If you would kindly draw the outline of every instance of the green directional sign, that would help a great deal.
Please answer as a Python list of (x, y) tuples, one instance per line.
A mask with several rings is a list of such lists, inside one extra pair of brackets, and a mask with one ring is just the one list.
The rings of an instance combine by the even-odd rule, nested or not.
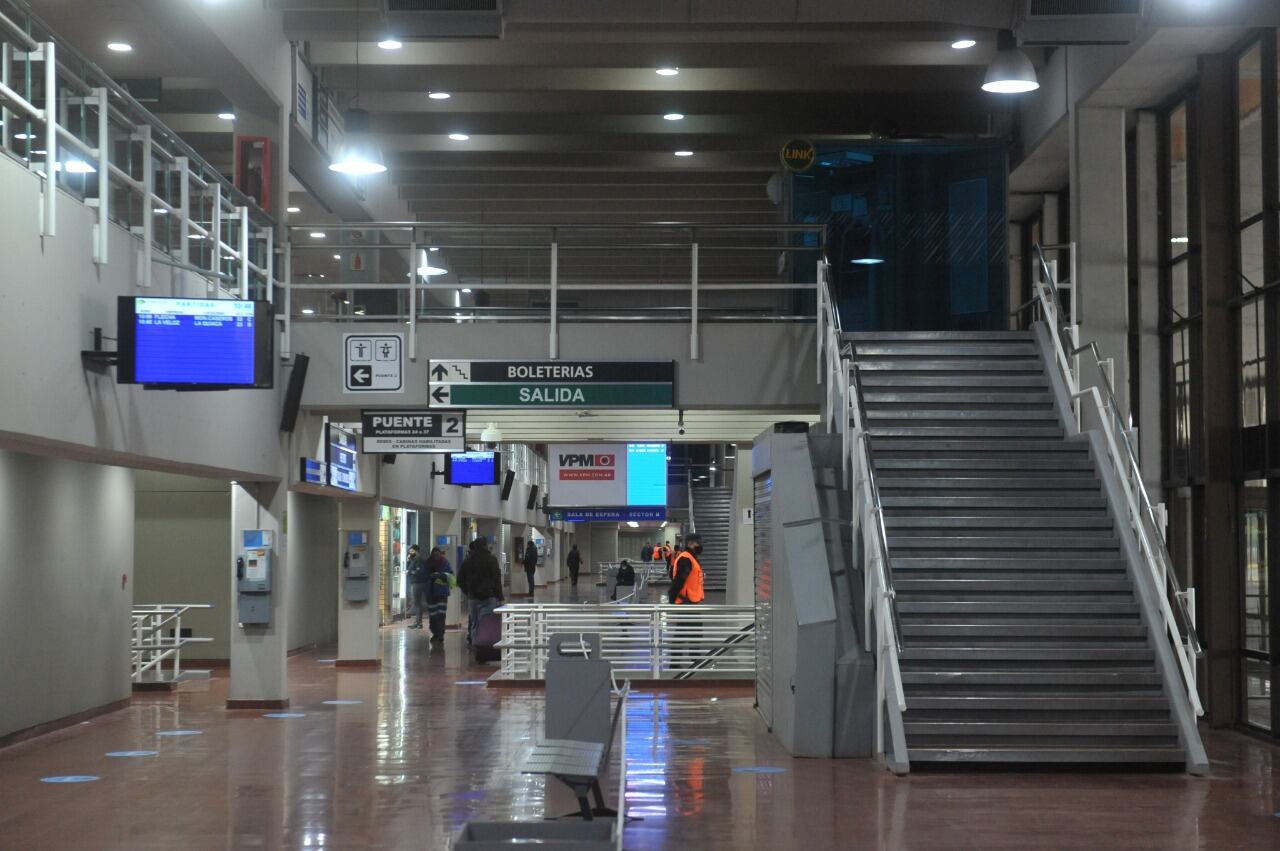
[(603, 361), (597, 362), (543, 361), (480, 361), (434, 360), (430, 363), (429, 405), (433, 407), (486, 408), (675, 408), (674, 361), (642, 362)]

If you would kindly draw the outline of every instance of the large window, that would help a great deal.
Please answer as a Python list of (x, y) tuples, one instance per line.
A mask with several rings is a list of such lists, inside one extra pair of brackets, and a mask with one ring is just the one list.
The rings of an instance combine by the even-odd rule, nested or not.
[(1194, 218), (1191, 214), (1190, 190), (1191, 152), (1188, 132), (1190, 106), (1182, 100), (1170, 108), (1164, 116), (1161, 137), (1161, 314), (1163, 373), (1166, 389), (1166, 481), (1173, 486), (1189, 484), (1193, 471), (1191, 465), (1195, 423), (1193, 419), (1193, 340), (1199, 311), (1195, 310), (1194, 269), (1190, 259)]

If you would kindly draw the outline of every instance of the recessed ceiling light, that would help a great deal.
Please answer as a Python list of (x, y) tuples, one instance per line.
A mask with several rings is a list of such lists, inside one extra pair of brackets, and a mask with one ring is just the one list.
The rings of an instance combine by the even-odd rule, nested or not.
[(312, 239), (322, 239), (326, 238), (326, 234), (324, 232), (314, 231), (309, 234)]
[(315, 310), (311, 308), (303, 308), (301, 311), (302, 314), (307, 315), (313, 315), (315, 312)]
[(231, 112), (220, 112), (217, 116), (219, 119), (227, 121), (234, 121), (236, 117), (235, 113)]
[[(96, 169), (85, 161), (78, 159), (69, 159), (65, 164), (65, 171), (72, 174), (86, 174), (95, 173)], [(55, 166), (55, 170), (62, 170), (64, 165), (58, 162)]]
[(419, 267), (418, 274), (422, 276), (437, 276), (447, 274), (447, 270), (443, 268), (427, 264)]
[(153, 214), (158, 215), (167, 215), (169, 211), (162, 207), (154, 207), (153, 210)]
[(36, 138), (35, 135), (26, 133), (18, 133), (13, 137), (18, 140), (33, 140)]
[(950, 46), (954, 49), (960, 50), (972, 48), (976, 45), (976, 40), (965, 38), (954, 41)]
[(1189, 244), (1189, 237), (1185, 236), (1175, 236), (1170, 239), (1170, 243), (1181, 244)]
[(46, 155), (48, 150), (43, 149), (36, 149), (31, 151), (31, 155)]
[(124, 42), (112, 42), (107, 44), (107, 48), (113, 52), (126, 53), (130, 52), (134, 49), (131, 44)]
[(202, 234), (191, 234), (188, 238), (191, 240), (204, 240), (206, 237)]
[(670, 121), (676, 121), (683, 120), (684, 116), (682, 113), (672, 112), (674, 113), (668, 113), (663, 116), (664, 119)]
[(675, 76), (680, 73), (679, 68), (675, 67), (660, 67), (654, 72), (661, 76)]
[(342, 255), (340, 254), (334, 254), (333, 257), (334, 260), (340, 260), (342, 259)]
[(389, 38), (378, 42), (378, 47), (385, 50), (397, 50), (403, 47), (403, 43), (398, 40)]
[(468, 287), (467, 288), (463, 288), (459, 291), (464, 294), (468, 294), (472, 293), (472, 289)]
[(290, 206), (285, 209), (289, 213), (297, 213), (301, 212), (301, 208), (296, 206)]
[(444, 100), (451, 98), (451, 94), (443, 91), (433, 91), (428, 94), (429, 99)]
[(455, 141), (467, 141), (471, 138), (469, 135), (462, 133), (450, 133), (448, 139)]
[(350, 305), (350, 303), (351, 303), (349, 299), (343, 299), (342, 303), (345, 305)]
[(883, 258), (866, 257), (862, 258), (857, 258), (850, 261), (852, 264), (859, 265), (878, 265), (884, 263)]
[(440, 249), (437, 247), (430, 247), (429, 250), (431, 252), (438, 252)]
[(693, 151), (689, 150), (678, 150), (674, 152), (674, 156), (681, 157), (690, 157), (693, 155)]

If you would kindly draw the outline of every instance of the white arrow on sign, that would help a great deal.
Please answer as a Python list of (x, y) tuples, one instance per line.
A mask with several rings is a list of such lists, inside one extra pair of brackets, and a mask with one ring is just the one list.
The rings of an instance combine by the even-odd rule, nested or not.
[(430, 395), (430, 399), (433, 404), (444, 405), (448, 405), (450, 398), (450, 385), (431, 385)]

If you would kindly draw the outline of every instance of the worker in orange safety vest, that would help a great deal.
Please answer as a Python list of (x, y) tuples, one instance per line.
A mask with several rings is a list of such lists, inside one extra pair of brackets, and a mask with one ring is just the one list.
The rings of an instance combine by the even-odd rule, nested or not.
[(705, 597), (703, 571), (698, 560), (702, 550), (701, 537), (695, 533), (686, 536), (684, 549), (674, 555), (671, 563), (672, 571), (672, 583), (669, 593), (669, 601), (674, 604), (701, 604)]

